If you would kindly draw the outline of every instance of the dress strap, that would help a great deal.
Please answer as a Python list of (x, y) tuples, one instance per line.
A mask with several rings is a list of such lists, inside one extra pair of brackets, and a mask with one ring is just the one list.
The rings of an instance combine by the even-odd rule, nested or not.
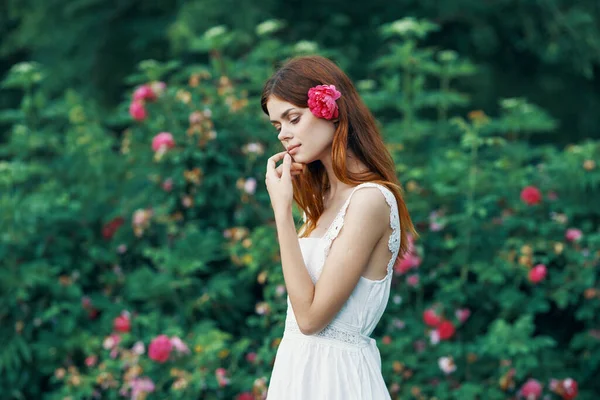
[(355, 187), (325, 234), (323, 238), (324, 244), (324, 263), (329, 253), (332, 243), (337, 237), (343, 225), (346, 212), (353, 194), (360, 188), (369, 187), (376, 187), (380, 189), (390, 207), (390, 226), (393, 231), (388, 241), (388, 247), (392, 255), (387, 267), (388, 275), (393, 269), (394, 263), (399, 251), (400, 245), (400, 227), (397, 203), (394, 195), (388, 188), (380, 184), (369, 182), (365, 182)]

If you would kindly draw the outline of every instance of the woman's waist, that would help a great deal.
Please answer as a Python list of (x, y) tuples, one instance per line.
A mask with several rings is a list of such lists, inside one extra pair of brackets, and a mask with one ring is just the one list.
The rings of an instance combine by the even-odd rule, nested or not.
[(374, 343), (374, 339), (367, 335), (363, 334), (359, 328), (343, 322), (335, 320), (316, 334), (306, 335), (301, 332), (297, 323), (293, 315), (286, 317), (284, 336), (288, 336), (302, 339), (309, 339), (330, 341), (355, 348), (359, 348), (368, 346)]

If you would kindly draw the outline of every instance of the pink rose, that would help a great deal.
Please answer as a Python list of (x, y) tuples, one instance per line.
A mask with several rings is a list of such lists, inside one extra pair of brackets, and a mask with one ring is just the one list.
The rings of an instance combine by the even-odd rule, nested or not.
[(134, 101), (143, 101), (145, 100), (152, 101), (156, 99), (156, 95), (152, 89), (150, 85), (141, 85), (134, 91), (133, 96)]
[(129, 111), (130, 114), (135, 120), (140, 121), (146, 119), (147, 115), (147, 113), (143, 103), (139, 101), (134, 101), (130, 104)]
[(151, 393), (155, 390), (155, 386), (153, 382), (150, 378), (145, 377), (141, 378), (136, 377), (136, 378), (132, 380), (130, 384), (132, 389), (131, 396), (131, 400), (137, 400), (141, 394)]
[(529, 279), (532, 283), (536, 284), (545, 279), (545, 278), (547, 274), (547, 270), (546, 266), (542, 264), (538, 264), (530, 270), (528, 275)]
[(257, 354), (255, 352), (251, 352), (246, 355), (246, 360), (250, 363), (255, 363), (255, 362), (257, 358)]
[(85, 360), (85, 362), (86, 366), (91, 367), (92, 367), (96, 364), (97, 360), (98, 359), (96, 355), (89, 355)]
[(148, 354), (151, 359), (160, 363), (163, 363), (167, 361), (170, 355), (170, 353), (173, 347), (171, 341), (165, 334), (160, 335), (153, 339), (149, 346)]
[(173, 186), (173, 182), (172, 178), (167, 178), (162, 184), (162, 186), (163, 190), (169, 192), (171, 191)]
[(569, 242), (579, 241), (582, 237), (583, 235), (581, 230), (575, 228), (571, 228), (566, 231), (565, 236), (566, 240), (571, 241)]
[(433, 309), (427, 309), (423, 314), (423, 320), (425, 324), (431, 327), (436, 327), (440, 324), (442, 320), (441, 319)]
[(130, 332), (131, 326), (129, 315), (125, 314), (122, 314), (114, 319), (113, 325), (115, 331), (123, 333)]
[(217, 368), (215, 371), (215, 375), (219, 385), (221, 387), (227, 386), (230, 382), (230, 380), (226, 375), (227, 371), (223, 368)]
[(327, 119), (337, 118), (339, 114), (336, 100), (341, 97), (341, 93), (337, 91), (334, 85), (317, 85), (317, 86), (310, 88), (308, 92), (308, 106), (312, 113), (317, 117)]
[(522, 191), (520, 196), (522, 201), (529, 205), (533, 205), (538, 204), (541, 202), (542, 198), (541, 191), (540, 193), (539, 189), (533, 186), (526, 186)]
[(172, 344), (176, 351), (180, 353), (189, 354), (190, 352), (189, 348), (188, 347), (179, 337), (175, 336), (170, 339)]
[(421, 258), (413, 254), (409, 254), (403, 259), (398, 259), (394, 266), (394, 269), (397, 274), (403, 274), (407, 272), (411, 269), (419, 266), (421, 262)]
[(413, 287), (416, 287), (419, 283), (419, 275), (417, 274), (413, 274), (409, 276), (408, 275), (406, 282), (407, 280), (407, 284)]
[(455, 313), (458, 320), (462, 323), (463, 323), (470, 317), (471, 313), (471, 311), (470, 310), (466, 308), (461, 308), (463, 309), (457, 309)]
[(171, 133), (167, 132), (161, 132), (154, 137), (152, 141), (152, 147), (153, 151), (158, 152), (161, 148), (168, 149), (175, 147), (175, 142)]
[(520, 391), (521, 395), (527, 400), (537, 400), (541, 397), (542, 391), (542, 385), (536, 379), (530, 379), (521, 387)]

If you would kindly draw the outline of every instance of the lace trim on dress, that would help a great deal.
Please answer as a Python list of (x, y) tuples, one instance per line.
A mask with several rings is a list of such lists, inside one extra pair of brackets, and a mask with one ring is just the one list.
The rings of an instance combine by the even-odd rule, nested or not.
[(393, 267), (400, 248), (400, 227), (398, 210), (396, 200), (392, 192), (388, 189), (379, 184), (368, 182), (359, 185), (353, 190), (340, 211), (325, 234), (323, 238), (325, 242), (324, 249), (324, 258), (323, 264), (316, 273), (317, 276), (321, 271), (320, 270), (323, 266), (328, 255), (333, 241), (338, 235), (343, 225), (345, 215), (351, 199), (355, 191), (362, 187), (378, 187), (383, 194), (391, 210), (390, 215), (390, 225), (392, 232), (388, 241), (388, 247), (392, 254), (387, 267), (387, 274), (390, 275), (393, 270)]
[[(353, 332), (334, 326), (330, 324), (318, 333), (311, 335), (304, 335), (309, 337), (313, 336), (331, 339), (354, 345), (364, 342), (367, 337), (357, 332)], [(296, 321), (292, 319), (288, 319), (286, 322), (284, 333), (289, 332), (302, 334), (298, 326)]]

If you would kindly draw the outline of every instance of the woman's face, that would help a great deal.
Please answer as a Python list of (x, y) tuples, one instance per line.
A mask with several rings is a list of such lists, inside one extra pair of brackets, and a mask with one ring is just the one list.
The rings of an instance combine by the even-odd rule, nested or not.
[(315, 117), (309, 109), (298, 107), (288, 102), (282, 100), (272, 95), (267, 102), (267, 107), (271, 122), (279, 133), (278, 138), (286, 150), (294, 146), (301, 145), (294, 150), (290, 150), (290, 154), (295, 162), (306, 164), (310, 163), (316, 160), (321, 160), (329, 156), (335, 130), (335, 126), (333, 122), (325, 119)]

